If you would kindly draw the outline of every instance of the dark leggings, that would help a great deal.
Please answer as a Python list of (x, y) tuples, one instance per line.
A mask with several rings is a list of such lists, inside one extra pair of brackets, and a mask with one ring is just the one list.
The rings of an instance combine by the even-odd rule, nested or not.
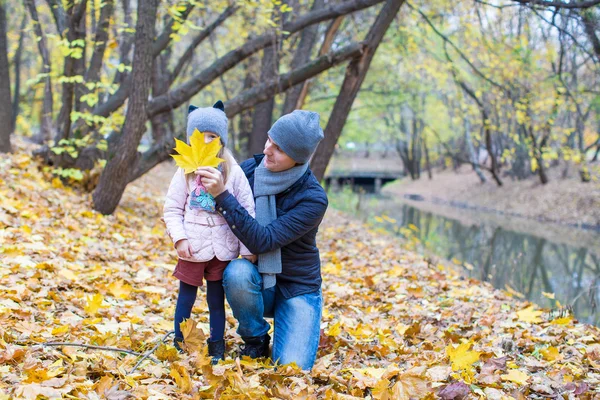
[[(207, 300), (209, 311), (210, 341), (215, 341), (222, 340), (224, 336), (225, 322), (225, 297), (221, 279), (220, 281), (206, 281), (207, 285)], [(180, 323), (190, 318), (192, 309), (197, 295), (198, 287), (180, 281), (180, 288), (175, 311), (174, 325), (175, 331), (175, 338), (182, 339), (183, 337), (180, 327)]]

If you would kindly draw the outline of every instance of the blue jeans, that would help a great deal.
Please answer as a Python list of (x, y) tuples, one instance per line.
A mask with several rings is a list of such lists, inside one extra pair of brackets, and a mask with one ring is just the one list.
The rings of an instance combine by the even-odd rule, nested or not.
[(286, 299), (276, 287), (262, 290), (262, 278), (255, 265), (244, 259), (237, 259), (230, 262), (224, 272), (223, 281), (226, 297), (239, 324), (237, 331), (242, 338), (260, 337), (268, 333), (270, 326), (264, 317), (274, 317), (274, 334), (272, 352), (272, 359), (282, 364), (294, 362), (304, 370), (310, 370), (315, 362), (320, 336), (320, 325), (322, 309), (322, 296), (321, 291), (301, 295)]

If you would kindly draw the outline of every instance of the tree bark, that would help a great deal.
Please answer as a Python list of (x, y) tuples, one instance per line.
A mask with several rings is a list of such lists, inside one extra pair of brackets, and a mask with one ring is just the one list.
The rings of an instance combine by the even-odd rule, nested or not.
[(364, 51), (366, 44), (364, 43), (352, 43), (336, 51), (320, 57), (288, 73), (279, 76), (269, 81), (253, 87), (242, 92), (232, 99), (225, 103), (226, 112), (229, 118), (231, 118), (244, 110), (252, 107), (276, 94), (319, 74), (324, 71), (349, 59), (360, 56)]
[(21, 79), (20, 73), (21, 67), (21, 63), (25, 30), (27, 19), (27, 15), (28, 14), (24, 13), (20, 28), (18, 46), (13, 59), (15, 79), (12, 108), (12, 124), (13, 130), (16, 129), (16, 120), (18, 115), (20, 111), (19, 102)]
[[(360, 55), (363, 44), (358, 43), (349, 45), (327, 55), (318, 58), (295, 70), (257, 86), (251, 87), (229, 101), (225, 102), (225, 107), (228, 117), (232, 119), (236, 115), (271, 97), (280, 92), (346, 60)], [(142, 154), (139, 161), (129, 179), (134, 180), (155, 166), (169, 158), (173, 148), (171, 136), (166, 136), (154, 143), (150, 149)], [(243, 132), (242, 127), (239, 132)]]
[(6, 11), (4, 1), (0, 0), (0, 152), (4, 153), (12, 151), (10, 137), (13, 131), (13, 122), (11, 98), (11, 93), (8, 56), (7, 29)]
[[(57, 127), (55, 139), (55, 143), (59, 143), (63, 139), (69, 138), (71, 131), (71, 114), (76, 96), (76, 87), (75, 83), (69, 82), (64, 82), (62, 86), (61, 107), (57, 121)], [(67, 40), (71, 42), (78, 39), (85, 39), (85, 30), (81, 32), (80, 20), (85, 18), (86, 0), (80, 3), (76, 10), (72, 6), (68, 11), (65, 17), (67, 28), (65, 33)], [(66, 77), (71, 77), (79, 73), (83, 76), (83, 56), (79, 61), (70, 56), (64, 58), (64, 70), (63, 75)], [(82, 86), (78, 84), (77, 90), (81, 91)], [(64, 160), (64, 156), (57, 159)], [(60, 165), (63, 161), (57, 160)]]
[(469, 119), (466, 117), (464, 118), (465, 128), (465, 140), (469, 154), (469, 158), (473, 169), (479, 178), (482, 184), (487, 182), (486, 176), (482, 172), (478, 165), (479, 161), (476, 155), (474, 147), (472, 142), (470, 130), (471, 128)]
[[(318, 54), (320, 56), (327, 54), (330, 50), (332, 46), (334, 38), (338, 31), (345, 16), (340, 16), (333, 20), (330, 24), (325, 35), (324, 40)], [(296, 101), (295, 109), (302, 109), (306, 100), (306, 98), (310, 90), (311, 84), (311, 80), (304, 82), (301, 86), (300, 93)]]
[[(238, 125), (238, 143), (240, 154), (235, 154), (244, 159), (251, 156), (250, 147), (250, 138), (252, 130), (252, 113), (250, 109), (248, 109), (241, 112)], [(258, 78), (258, 73), (253, 69), (253, 65), (257, 64), (254, 56), (251, 56), (245, 64), (245, 78), (242, 92), (249, 90), (257, 84)], [(229, 112), (229, 106), (225, 109)]]
[[(109, 31), (110, 21), (113, 14), (114, 6), (114, 0), (105, 0), (103, 3), (100, 15), (97, 23), (97, 27), (93, 51), (85, 77), (85, 83), (97, 83), (100, 79), (100, 74), (103, 63), (104, 56), (109, 36)], [(87, 94), (93, 91), (97, 91), (97, 88), (89, 89), (86, 87), (85, 93)], [(88, 111), (92, 108), (86, 104), (83, 108)], [(92, 8), (92, 15), (94, 12)]]
[(368, 71), (371, 62), (379, 44), (405, 0), (387, 0), (366, 38), (367, 45), (362, 55), (352, 60), (347, 68), (343, 83), (325, 130), (325, 137), (317, 149), (311, 162), (311, 167), (318, 180), (322, 179), (337, 142), (357, 94)]
[[(294, 54), (291, 65), (291, 69), (294, 69), (302, 65), (310, 60), (313, 47), (314, 47), (317, 40), (319, 24), (315, 24), (305, 28), (302, 32), (300, 42)], [(298, 84), (289, 89), (285, 99), (281, 114), (284, 115), (290, 113), (296, 109), (300, 97), (304, 88), (304, 84)], [(311, 11), (317, 10), (323, 7), (324, 3), (324, 0), (314, 0)]]
[(217, 19), (200, 32), (198, 34), (192, 41), (184, 53), (180, 58), (170, 74), (169, 81), (169, 86), (173, 84), (184, 68), (192, 58), (194, 52), (199, 45), (214, 32), (214, 30), (224, 22), (228, 18), (234, 14), (240, 7), (235, 6), (230, 6), (221, 13)]
[[(252, 129), (249, 146), (250, 154), (256, 154), (262, 152), (264, 146), (267, 138), (267, 132), (271, 126), (274, 106), (274, 97), (270, 96), (267, 100), (258, 104), (254, 107), (252, 123)], [(265, 48), (263, 55), (261, 67), (261, 73), (260, 82), (267, 82), (278, 76), (279, 65), (278, 54), (278, 43), (274, 44)]]
[[(121, 35), (119, 44), (120, 64), (126, 66), (130, 66), (130, 61), (129, 54), (133, 45), (133, 34), (125, 30)], [(133, 28), (133, 24), (131, 16), (131, 9), (130, 0), (123, 0), (121, 1), (123, 12), (125, 29)], [(122, 84), (127, 74), (124, 70), (122, 72), (118, 71), (115, 75), (113, 82), (115, 84)]]
[(581, 11), (581, 17), (584, 24), (584, 30), (588, 38), (592, 45), (595, 55), (600, 63), (600, 40), (596, 34), (598, 27), (598, 22), (593, 18), (593, 14), (589, 11)]
[[(176, 108), (180, 106), (222, 74), (228, 71), (251, 55), (272, 44), (275, 34), (268, 33), (250, 40), (240, 47), (226, 54), (200, 73), (192, 77), (185, 83), (171, 90), (166, 94), (151, 100), (148, 108), (149, 116), (172, 108)], [(353, 0), (330, 6), (306, 14), (289, 23), (284, 24), (282, 30), (288, 32), (282, 37), (284, 38), (311, 25), (343, 15), (370, 7), (384, 0)]]
[(117, 144), (115, 153), (111, 155), (102, 174), (98, 185), (93, 194), (94, 209), (104, 214), (112, 214), (118, 205), (129, 179), (127, 172), (131, 170), (136, 161), (137, 147), (144, 133), (147, 116), (146, 110), (150, 88), (151, 73), (153, 58), (152, 48), (158, 4), (158, 0), (140, 0), (138, 4), (134, 54), (132, 68), (132, 89), (131, 98), (128, 105), (123, 132)]
[(45, 82), (43, 103), (40, 124), (40, 132), (36, 139), (40, 143), (47, 141), (52, 137), (52, 130), (53, 98), (50, 74), (51, 74), (51, 65), (49, 52), (46, 43), (46, 38), (41, 26), (37, 12), (37, 9), (34, 0), (24, 0), (25, 4), (28, 9), (33, 22), (36, 39), (43, 63), (42, 73), (46, 74), (44, 81)]

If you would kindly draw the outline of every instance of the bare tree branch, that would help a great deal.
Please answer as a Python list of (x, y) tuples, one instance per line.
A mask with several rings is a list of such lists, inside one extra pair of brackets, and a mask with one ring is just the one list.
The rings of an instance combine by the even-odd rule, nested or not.
[(510, 0), (516, 2), (520, 4), (533, 6), (552, 7), (568, 9), (585, 9), (593, 7), (600, 4), (600, 0), (574, 1), (565, 2), (559, 1), (532, 0)]

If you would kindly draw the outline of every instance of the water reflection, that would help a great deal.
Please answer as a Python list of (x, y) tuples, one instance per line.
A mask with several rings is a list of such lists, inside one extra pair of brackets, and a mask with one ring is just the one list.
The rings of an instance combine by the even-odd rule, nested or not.
[[(600, 326), (600, 314), (596, 310), (596, 305), (599, 299), (598, 288), (600, 284), (600, 257), (590, 249), (552, 242), (543, 238), (507, 230), (497, 226), (481, 225), (466, 225), (456, 220), (433, 214), (405, 204), (395, 203), (394, 208), (383, 204), (380, 209), (385, 209), (386, 214), (396, 220), (395, 224), (389, 219), (383, 222), (387, 229), (401, 234), (401, 228), (413, 224), (417, 229), (413, 231), (423, 248), (447, 260), (457, 259), (464, 266), (464, 275), (484, 281), (488, 281), (498, 288), (513, 290), (524, 295), (527, 299), (544, 307), (554, 308), (558, 299), (562, 305), (572, 305), (574, 314), (581, 321)], [(554, 293), (556, 301), (548, 298)]]

